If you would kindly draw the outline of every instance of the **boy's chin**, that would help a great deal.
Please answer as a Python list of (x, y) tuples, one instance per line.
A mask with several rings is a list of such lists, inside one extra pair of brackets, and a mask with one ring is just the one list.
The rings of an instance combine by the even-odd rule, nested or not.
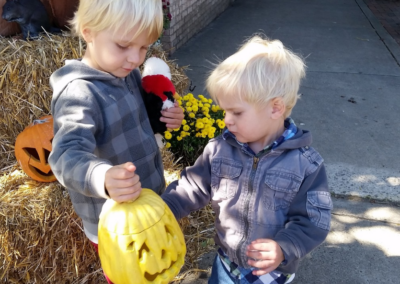
[(122, 78), (124, 78), (128, 76), (131, 72), (132, 71), (120, 71), (116, 72), (108, 72), (115, 77)]

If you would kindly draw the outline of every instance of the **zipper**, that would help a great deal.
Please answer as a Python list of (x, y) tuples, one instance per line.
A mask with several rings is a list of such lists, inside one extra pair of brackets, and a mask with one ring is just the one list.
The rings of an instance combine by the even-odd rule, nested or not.
[(250, 174), (249, 183), (249, 187), (248, 185), (249, 190), (245, 200), (245, 208), (242, 217), (245, 224), (244, 233), (240, 242), (239, 243), (238, 248), (236, 252), (236, 254), (238, 261), (238, 265), (242, 267), (246, 267), (243, 263), (239, 263), (241, 262), (241, 256), (240, 258), (241, 251), (241, 247), (244, 243), (247, 238), (247, 233), (249, 226), (248, 218), (246, 217), (248, 214), (251, 196), (252, 196), (254, 189), (253, 187), (254, 179), (258, 164), (259, 160), (259, 157), (253, 157), (253, 162), (252, 169)]

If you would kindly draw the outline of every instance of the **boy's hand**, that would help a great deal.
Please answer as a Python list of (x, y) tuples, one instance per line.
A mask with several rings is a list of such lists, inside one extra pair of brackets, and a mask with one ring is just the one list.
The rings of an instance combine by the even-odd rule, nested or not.
[(133, 201), (138, 198), (142, 190), (139, 176), (135, 172), (136, 168), (133, 163), (127, 161), (127, 163), (115, 166), (114, 166), (107, 171), (105, 175), (105, 188), (108, 192), (109, 197), (117, 202)]
[(184, 114), (182, 109), (180, 108), (178, 103), (176, 102), (175, 102), (173, 107), (170, 108), (161, 112), (162, 116), (159, 120), (166, 123), (166, 127), (170, 129), (175, 129), (180, 127), (184, 118)]
[[(257, 239), (250, 244), (247, 249), (246, 255), (250, 258), (253, 258), (248, 260), (248, 264), (259, 269), (253, 271), (252, 273), (259, 276), (265, 274), (269, 273), (276, 269), (284, 259), (284, 256), (281, 248), (278, 243), (270, 239)], [(257, 260), (251, 260), (255, 258)]]

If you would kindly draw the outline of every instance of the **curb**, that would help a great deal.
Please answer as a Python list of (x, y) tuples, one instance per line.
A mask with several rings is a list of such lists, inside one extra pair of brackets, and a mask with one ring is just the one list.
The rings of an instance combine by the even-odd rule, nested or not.
[(328, 178), (328, 183), (332, 196), (358, 198), (377, 201), (384, 203), (400, 204), (400, 179), (398, 170), (382, 168), (382, 169), (362, 167), (343, 163), (325, 163), (326, 170)]
[(393, 38), (386, 30), (368, 7), (363, 0), (356, 0), (356, 2), (368, 20), (375, 31), (376, 33), (382, 41), (395, 60), (398, 66), (400, 67), (400, 47), (397, 43)]

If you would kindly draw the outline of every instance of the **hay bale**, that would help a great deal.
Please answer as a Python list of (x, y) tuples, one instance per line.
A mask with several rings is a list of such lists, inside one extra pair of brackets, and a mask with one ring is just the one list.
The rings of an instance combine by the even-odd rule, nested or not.
[(82, 223), (79, 217), (75, 214), (67, 191), (58, 183), (39, 183), (28, 178), (22, 171), (16, 169), (9, 174), (4, 174), (0, 179), (0, 278), (6, 283), (106, 283), (102, 274), (101, 266), (96, 254), (92, 248), (82, 229)]
[(17, 135), (29, 124), (34, 120), (44, 115), (50, 114), (50, 107), (52, 92), (49, 83), (49, 77), (54, 71), (64, 65), (64, 60), (68, 58), (77, 58), (82, 56), (84, 45), (77, 37), (72, 37), (67, 34), (63, 35), (43, 36), (39, 40), (29, 41), (5, 38), (0, 38), (0, 94), (1, 98), (0, 107), (0, 142), (2, 146), (0, 150), (0, 169), (15, 162), (14, 151), (14, 145)]
[[(62, 35), (43, 35), (38, 40), (28, 41), (6, 38), (0, 38), (0, 142), (0, 170), (15, 163), (14, 150), (15, 139), (20, 132), (35, 119), (50, 113), (50, 108), (52, 93), (49, 83), (50, 75), (56, 70), (64, 65), (65, 59), (81, 58), (85, 48), (85, 42), (67, 32)], [(187, 89), (189, 80), (184, 72), (185, 67), (179, 67), (172, 61), (167, 60), (166, 55), (161, 46), (157, 46), (149, 49), (147, 56), (155, 55), (165, 60), (171, 69), (172, 81), (175, 85), (177, 92), (181, 94)]]
[[(102, 273), (100, 262), (90, 243), (83, 232), (81, 219), (75, 214), (67, 191), (58, 182), (48, 183), (42, 183), (34, 181), (16, 167), (0, 177), (0, 283), (107, 283)], [(193, 213), (179, 222), (183, 231), (187, 247), (187, 253), (184, 266), (181, 272), (174, 281), (179, 283), (186, 275), (198, 272), (197, 261), (202, 255), (213, 249), (214, 221), (214, 213), (209, 205), (201, 210)], [(165, 175), (168, 183), (178, 178), (182, 166), (174, 161), (173, 154), (166, 150), (162, 151), (165, 166)]]

